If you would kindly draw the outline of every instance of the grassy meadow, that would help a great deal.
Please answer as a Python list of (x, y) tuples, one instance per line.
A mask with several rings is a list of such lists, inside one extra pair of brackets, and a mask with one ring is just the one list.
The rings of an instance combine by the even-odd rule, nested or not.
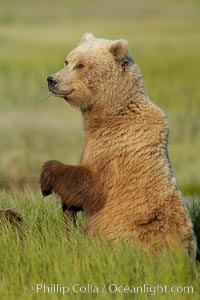
[[(0, 173), (0, 207), (15, 207), (20, 209), (25, 217), (23, 228), (20, 233), (12, 229), (8, 224), (4, 224), (4, 229), (0, 236), (0, 298), (4, 300), (21, 299), (59, 299), (63, 297), (60, 293), (36, 293), (35, 287), (37, 283), (72, 285), (76, 283), (97, 285), (100, 289), (106, 284), (105, 291), (97, 294), (89, 293), (70, 293), (63, 296), (67, 299), (148, 299), (152, 297), (149, 293), (143, 294), (109, 293), (107, 287), (112, 283), (123, 285), (142, 285), (146, 283), (150, 285), (194, 286), (194, 293), (156, 294), (156, 299), (199, 299), (200, 291), (200, 279), (198, 267), (195, 263), (190, 262), (186, 256), (178, 250), (171, 256), (165, 253), (159, 262), (141, 249), (137, 249), (124, 243), (119, 247), (113, 248), (92, 239), (85, 241), (79, 230), (72, 229), (66, 238), (59, 202), (52, 196), (43, 201), (39, 191), (38, 179), (43, 162), (49, 159), (57, 159), (70, 164), (78, 164), (83, 140), (82, 120), (79, 111), (71, 107), (63, 100), (52, 96), (46, 99), (49, 94), (46, 81), (46, 77), (62, 67), (66, 55), (78, 42), (84, 32), (93, 32), (96, 36), (113, 39), (124, 38), (129, 41), (132, 55), (141, 68), (147, 92), (151, 99), (166, 112), (170, 127), (169, 154), (177, 178), (195, 224), (195, 230), (200, 233), (200, 214), (198, 209), (200, 200), (200, 96), (199, 81), (200, 59), (200, 0), (181, 0), (123, 1), (61, 0), (56, 2), (52, 0), (0, 0), (0, 14)], [(79, 216), (79, 223), (83, 222)]]
[[(4, 191), (0, 192), (0, 202), (1, 206), (19, 207), (25, 217), (23, 226), (20, 231), (15, 230), (8, 224), (0, 223), (1, 232), (0, 263), (0, 291), (1, 299), (10, 300), (18, 299), (22, 300), (37, 299), (103, 299), (151, 299), (154, 295), (156, 299), (199, 299), (200, 291), (200, 274), (198, 265), (190, 260), (181, 250), (173, 247), (169, 253), (164, 252), (161, 257), (154, 257), (135, 245), (123, 242), (117, 246), (110, 246), (104, 242), (92, 238), (84, 239), (80, 232), (79, 227), (82, 221), (79, 215), (78, 229), (71, 228), (66, 238), (66, 233), (59, 202), (52, 197), (41, 201), (41, 197), (36, 193), (26, 193), (13, 190), (8, 193)], [(130, 293), (124, 293), (120, 291), (115, 291), (113, 284), (120, 286), (147, 286), (146, 292)], [(69, 287), (70, 291), (63, 296), (59, 289), (53, 293), (47, 289), (36, 287), (43, 284), (49, 286), (55, 284)], [(90, 284), (98, 288), (98, 293), (89, 291), (81, 292), (80, 287), (89, 285)], [(161, 287), (166, 285), (168, 293), (163, 293)], [(198, 217), (191, 210), (194, 220)], [(74, 292), (72, 286), (79, 283)], [(190, 287), (190, 290), (182, 291), (184, 287)], [(195, 201), (199, 204), (199, 198), (195, 197)], [(111, 285), (112, 292), (108, 290)], [(172, 286), (174, 290), (170, 293)], [(174, 289), (178, 287), (178, 292)]]

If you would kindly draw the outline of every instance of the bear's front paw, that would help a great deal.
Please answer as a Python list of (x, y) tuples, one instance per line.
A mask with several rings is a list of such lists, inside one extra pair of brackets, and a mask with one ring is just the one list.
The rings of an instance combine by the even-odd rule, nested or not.
[(45, 197), (49, 195), (53, 192), (54, 177), (55, 169), (56, 165), (60, 162), (53, 160), (49, 161), (47, 161), (43, 166), (39, 181), (42, 194)]

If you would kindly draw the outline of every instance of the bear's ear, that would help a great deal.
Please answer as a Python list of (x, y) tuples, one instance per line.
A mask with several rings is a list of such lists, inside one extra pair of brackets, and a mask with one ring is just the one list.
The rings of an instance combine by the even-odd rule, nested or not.
[(95, 37), (92, 33), (85, 33), (82, 37), (80, 43), (79, 44), (83, 43), (81, 42), (89, 41), (96, 38)]
[(128, 41), (126, 40), (120, 39), (122, 40), (117, 40), (113, 42), (109, 50), (110, 50), (111, 54), (114, 56), (115, 60), (121, 60), (125, 58), (128, 54)]

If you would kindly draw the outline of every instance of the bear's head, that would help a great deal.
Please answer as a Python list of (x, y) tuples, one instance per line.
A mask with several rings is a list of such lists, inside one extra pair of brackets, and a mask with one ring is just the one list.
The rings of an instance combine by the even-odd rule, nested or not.
[(116, 41), (96, 38), (90, 33), (85, 33), (77, 47), (69, 53), (64, 63), (64, 68), (52, 75), (48, 77), (49, 90), (55, 95), (65, 99), (71, 104), (75, 106), (80, 107), (82, 111), (90, 111), (95, 107), (101, 109), (105, 106), (107, 111), (114, 111), (118, 108), (122, 108), (130, 99), (134, 97), (135, 93), (140, 93), (144, 94), (144, 90), (140, 73), (137, 66), (129, 55), (128, 46), (128, 42), (125, 40), (114, 40)]

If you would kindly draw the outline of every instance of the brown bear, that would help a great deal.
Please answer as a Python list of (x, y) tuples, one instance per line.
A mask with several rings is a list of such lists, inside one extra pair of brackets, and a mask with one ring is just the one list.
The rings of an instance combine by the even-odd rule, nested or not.
[(22, 221), (22, 216), (21, 214), (17, 209), (13, 208), (7, 208), (5, 209), (0, 209), (0, 219), (3, 220), (9, 221), (11, 224), (15, 224), (23, 222)]
[(79, 166), (66, 165), (60, 162), (52, 160), (44, 164), (40, 178), (42, 194), (46, 196), (54, 192), (60, 197), (65, 213), (74, 220), (76, 211), (83, 210), (86, 217), (84, 228), (84, 232), (90, 232), (96, 236), (103, 237), (110, 241), (114, 241), (120, 238), (131, 240), (137, 237), (144, 247), (151, 250), (160, 250), (171, 241), (177, 242), (184, 247), (191, 257), (195, 257), (196, 251), (196, 242), (191, 221), (182, 201), (182, 197), (169, 160), (167, 148), (168, 138), (168, 127), (166, 117), (162, 110), (150, 101), (145, 91), (141, 74), (137, 65), (129, 54), (127, 40), (108, 40), (95, 38), (91, 33), (84, 35), (78, 46), (70, 52), (64, 64), (64, 68), (48, 78), (49, 90), (55, 95), (64, 99), (70, 104), (80, 108), (83, 116), (85, 135), (84, 146)]

